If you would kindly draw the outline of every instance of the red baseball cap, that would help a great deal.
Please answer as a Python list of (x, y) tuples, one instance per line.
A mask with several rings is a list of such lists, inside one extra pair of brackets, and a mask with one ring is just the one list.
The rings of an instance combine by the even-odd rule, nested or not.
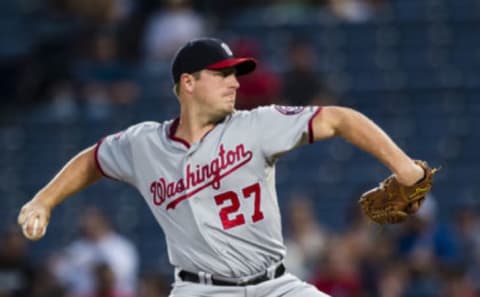
[(256, 67), (256, 60), (251, 57), (235, 57), (226, 43), (216, 38), (202, 38), (192, 40), (178, 50), (173, 58), (171, 67), (172, 75), (172, 81), (177, 84), (182, 73), (193, 73), (205, 69), (215, 70), (232, 67), (236, 67), (236, 75), (244, 75), (253, 71)]

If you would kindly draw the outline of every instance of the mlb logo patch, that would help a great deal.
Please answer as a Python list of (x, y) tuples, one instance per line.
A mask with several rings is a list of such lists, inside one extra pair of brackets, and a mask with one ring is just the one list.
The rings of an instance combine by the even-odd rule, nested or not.
[(297, 114), (303, 111), (306, 108), (303, 106), (283, 106), (275, 105), (275, 109), (281, 113), (285, 115), (292, 115)]

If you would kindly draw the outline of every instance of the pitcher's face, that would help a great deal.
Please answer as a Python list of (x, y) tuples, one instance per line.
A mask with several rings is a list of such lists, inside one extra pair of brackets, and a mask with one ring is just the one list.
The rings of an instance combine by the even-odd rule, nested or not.
[(236, 76), (235, 68), (232, 67), (219, 70), (202, 70), (199, 79), (195, 81), (195, 86), (193, 92), (194, 97), (197, 102), (204, 111), (212, 114), (212, 116), (221, 118), (233, 112), (235, 104), (237, 90), (240, 86)]

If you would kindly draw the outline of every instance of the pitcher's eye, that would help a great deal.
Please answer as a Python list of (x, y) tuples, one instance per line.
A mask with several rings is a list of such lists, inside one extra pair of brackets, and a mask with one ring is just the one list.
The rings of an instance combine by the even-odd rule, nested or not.
[(222, 77), (227, 77), (231, 75), (236, 73), (236, 69), (232, 67), (233, 68), (228, 68), (220, 70), (220, 75), (224, 76)]

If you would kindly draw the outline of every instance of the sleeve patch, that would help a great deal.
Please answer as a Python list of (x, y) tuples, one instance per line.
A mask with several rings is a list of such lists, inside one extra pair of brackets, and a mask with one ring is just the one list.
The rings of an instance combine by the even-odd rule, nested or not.
[(302, 112), (305, 108), (304, 106), (286, 106), (276, 105), (274, 106), (277, 111), (285, 115), (294, 115)]

